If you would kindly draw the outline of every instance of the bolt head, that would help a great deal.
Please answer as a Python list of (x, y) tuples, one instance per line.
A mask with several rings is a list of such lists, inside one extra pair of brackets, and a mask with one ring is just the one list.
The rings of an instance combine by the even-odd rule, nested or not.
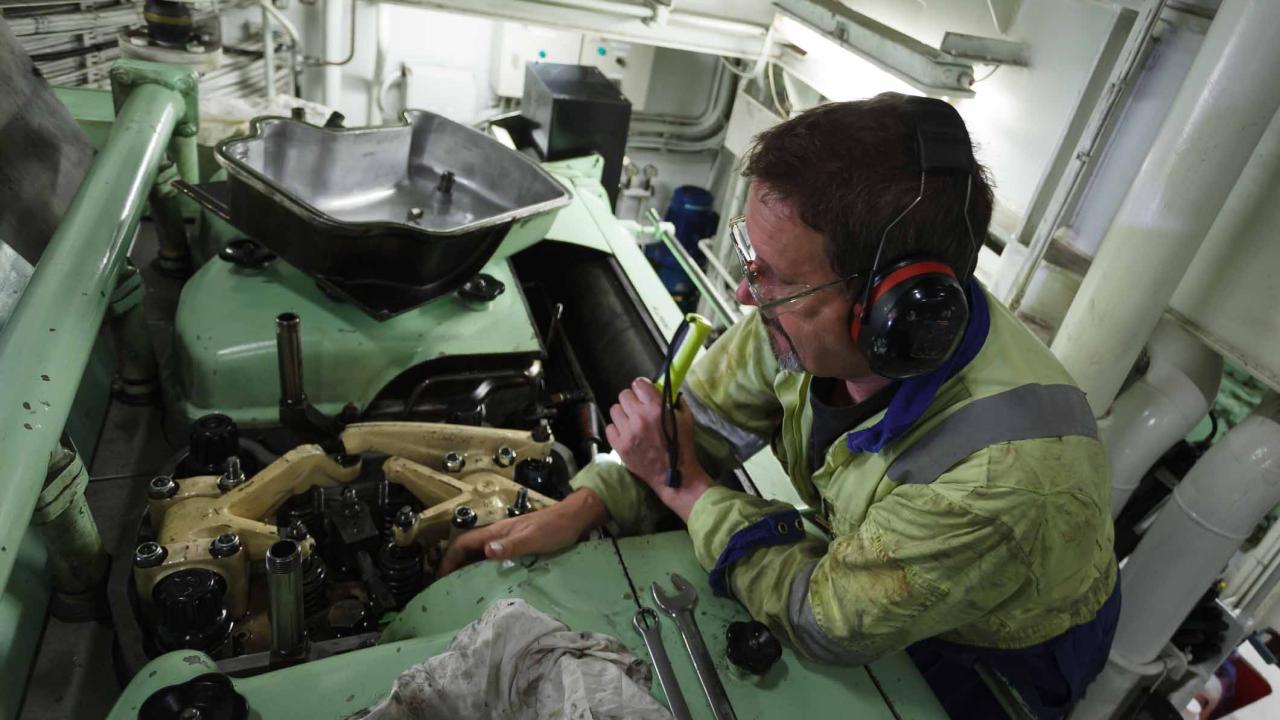
[(280, 533), (281, 537), (301, 542), (306, 539), (309, 533), (304, 523), (300, 520), (295, 519), (285, 528)]
[(211, 541), (209, 550), (211, 555), (216, 558), (225, 558), (235, 555), (241, 548), (241, 542), (238, 534), (231, 532), (221, 534)]
[(514, 464), (518, 454), (511, 448), (507, 446), (502, 446), (497, 451), (494, 458), (494, 462), (500, 467), (505, 468), (509, 467)]
[(167, 552), (166, 548), (158, 543), (152, 541), (148, 541), (140, 544), (135, 551), (134, 563), (137, 568), (149, 568), (156, 567), (162, 564), (167, 556)]
[(444, 469), (449, 472), (460, 472), (465, 465), (465, 459), (459, 452), (449, 451), (444, 457)]
[(551, 438), (550, 426), (543, 420), (532, 430), (532, 439), (536, 442), (548, 442)]
[(455, 508), (453, 520), (453, 525), (461, 529), (469, 529), (475, 526), (478, 520), (478, 516), (471, 507), (465, 505), (461, 505)]
[(400, 528), (407, 530), (412, 528), (416, 522), (417, 516), (409, 505), (403, 505), (397, 512), (395, 519), (395, 525)]
[(147, 492), (149, 499), (159, 500), (168, 499), (173, 497), (177, 494), (179, 487), (176, 481), (171, 476), (163, 475), (154, 477), (149, 483)]

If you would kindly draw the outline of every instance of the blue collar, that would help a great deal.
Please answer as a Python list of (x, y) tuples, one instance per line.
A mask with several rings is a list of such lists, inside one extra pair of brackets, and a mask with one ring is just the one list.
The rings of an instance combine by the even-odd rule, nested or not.
[(868, 452), (879, 452), (883, 447), (899, 437), (917, 422), (934, 399), (940, 386), (953, 377), (973, 360), (985, 343), (990, 325), (989, 309), (984, 291), (976, 280), (971, 279), (969, 297), (970, 316), (966, 330), (956, 351), (943, 366), (931, 373), (902, 380), (882, 418), (870, 427), (849, 433), (846, 437), (847, 446), (851, 453)]

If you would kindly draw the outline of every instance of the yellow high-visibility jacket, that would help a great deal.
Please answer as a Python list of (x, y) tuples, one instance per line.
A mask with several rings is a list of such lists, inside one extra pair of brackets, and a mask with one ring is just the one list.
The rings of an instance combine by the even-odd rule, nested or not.
[[(684, 393), (695, 414), (698, 459), (715, 478), (769, 443), (799, 494), (830, 530), (828, 538), (811, 531), (798, 541), (791, 506), (718, 486), (708, 490), (691, 511), (688, 527), (699, 562), (710, 572), (740, 530), (793, 532), (787, 543), (757, 546), (722, 569), (728, 587), (750, 613), (807, 656), (833, 662), (864, 663), (929, 637), (982, 647), (1019, 648), (1040, 643), (1093, 618), (1116, 584), (1107, 464), (1087, 402), (1049, 350), (974, 282), (989, 319), (985, 337), (973, 340), (977, 354), (922, 402), (923, 412), (880, 447), (853, 453), (844, 435), (829, 447), (818, 471), (810, 473), (810, 374), (779, 371), (760, 318), (753, 312), (722, 335), (691, 369)], [(626, 534), (650, 533), (666, 512), (653, 493), (618, 464), (596, 463), (575, 476), (573, 486), (593, 489), (607, 506), (615, 531)], [(910, 379), (900, 386), (889, 408), (869, 418), (852, 432), (865, 437), (884, 430), (886, 415), (902, 416), (899, 398)]]

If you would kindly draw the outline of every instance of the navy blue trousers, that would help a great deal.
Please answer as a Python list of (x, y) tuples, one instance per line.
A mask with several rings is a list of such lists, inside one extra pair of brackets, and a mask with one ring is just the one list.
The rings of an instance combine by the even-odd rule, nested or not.
[(1040, 644), (1014, 650), (1005, 650), (962, 645), (931, 638), (909, 646), (906, 650), (952, 720), (990, 720), (1008, 717), (975, 668), (976, 663), (1001, 676), (1016, 690), (1035, 717), (1046, 720), (1060, 720), (1083, 695), (1088, 686), (1104, 667), (1115, 632), (1120, 609), (1120, 591), (1118, 581), (1116, 588), (1093, 619)]

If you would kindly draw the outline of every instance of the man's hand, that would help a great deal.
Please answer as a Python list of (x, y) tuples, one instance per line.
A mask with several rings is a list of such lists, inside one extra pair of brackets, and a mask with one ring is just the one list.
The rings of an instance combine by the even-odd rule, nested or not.
[(694, 505), (712, 482), (696, 460), (692, 413), (682, 401), (677, 407), (676, 422), (680, 452), (678, 464), (681, 477), (680, 488), (667, 487), (668, 452), (662, 428), (663, 398), (652, 382), (645, 378), (638, 378), (619, 395), (619, 402), (610, 409), (611, 424), (605, 428), (606, 438), (631, 472), (654, 490), (660, 500), (686, 522)]
[(442, 577), (461, 567), (483, 559), (508, 559), (531, 554), (550, 553), (573, 545), (587, 532), (604, 524), (608, 519), (607, 509), (597, 495), (589, 489), (578, 489), (561, 502), (519, 517), (505, 519), (491, 525), (461, 534), (446, 550), (437, 577)]

